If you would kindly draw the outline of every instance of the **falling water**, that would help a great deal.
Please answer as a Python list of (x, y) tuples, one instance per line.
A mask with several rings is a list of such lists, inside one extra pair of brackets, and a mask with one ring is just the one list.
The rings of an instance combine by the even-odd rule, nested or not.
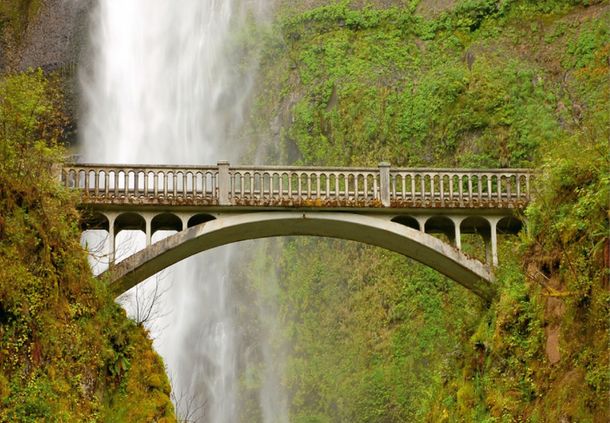
[[(239, 72), (226, 53), (231, 33), (244, 23), (245, 9), (255, 7), (257, 13), (264, 9), (265, 0), (126, 0), (100, 0), (93, 21), (91, 62), (83, 74), (83, 101), (85, 109), (82, 127), (83, 159), (90, 162), (159, 164), (212, 164), (221, 159), (237, 161), (242, 146), (230, 142), (241, 123), (252, 82), (251, 72)], [(172, 289), (167, 291), (161, 306), (167, 312), (152, 332), (156, 348), (165, 359), (175, 392), (184, 394), (194, 408), (202, 407), (199, 415), (207, 422), (234, 422), (238, 420), (238, 339), (228, 274), (232, 248), (222, 248), (187, 260), (172, 267), (164, 277), (173, 281)], [(116, 243), (130, 244), (131, 251), (143, 247), (143, 237), (120, 233)], [(265, 409), (274, 400), (264, 397), (261, 401)]]

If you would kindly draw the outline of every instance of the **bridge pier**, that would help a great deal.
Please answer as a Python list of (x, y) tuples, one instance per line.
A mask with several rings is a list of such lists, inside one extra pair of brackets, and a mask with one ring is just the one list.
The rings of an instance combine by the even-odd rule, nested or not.
[(464, 219), (465, 218), (460, 216), (458, 217), (453, 217), (450, 219), (454, 222), (455, 230), (455, 245), (457, 249), (461, 251), (462, 250), (461, 237), (461, 223)]
[(146, 236), (146, 246), (149, 247), (152, 243), (152, 226), (151, 228), (152, 222), (152, 216), (148, 216), (146, 217), (145, 218), (146, 224), (146, 228), (145, 232)]
[(115, 222), (115, 216), (111, 214), (106, 215), (108, 222), (108, 228), (110, 241), (109, 262), (109, 266), (113, 266), (115, 262), (116, 256), (116, 245)]
[(491, 229), (490, 239), (492, 260), (491, 262), (492, 266), (497, 267), (499, 263), (498, 257), (497, 238), (497, 225), (501, 218), (493, 217), (489, 219)]

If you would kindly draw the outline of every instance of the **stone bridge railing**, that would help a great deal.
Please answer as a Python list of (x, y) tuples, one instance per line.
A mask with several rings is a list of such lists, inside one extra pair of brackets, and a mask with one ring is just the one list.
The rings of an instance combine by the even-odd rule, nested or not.
[(169, 166), (78, 164), (63, 166), (62, 180), (66, 187), (82, 189), (84, 203), (97, 204), (224, 206), (308, 207), (328, 207), (457, 208), (518, 208), (528, 204), (530, 196), (531, 171), (526, 169), (439, 169), (391, 168), (389, 164), (381, 163), (378, 168), (351, 168), (264, 166), (231, 166), (226, 162), (220, 162), (215, 166)]

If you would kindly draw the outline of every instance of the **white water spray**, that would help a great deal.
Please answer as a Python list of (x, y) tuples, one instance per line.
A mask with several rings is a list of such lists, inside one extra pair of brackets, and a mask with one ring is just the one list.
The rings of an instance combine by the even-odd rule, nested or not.
[[(250, 72), (242, 72), (226, 55), (231, 33), (244, 23), (245, 8), (253, 7), (254, 13), (260, 13), (266, 1), (228, 0), (101, 0), (93, 21), (92, 63), (83, 74), (84, 123), (81, 127), (84, 160), (90, 162), (160, 164), (212, 164), (220, 159), (237, 160), (243, 147), (230, 142), (240, 126), (252, 83)], [(222, 248), (187, 260), (171, 268), (165, 275), (174, 282), (161, 305), (168, 313), (159, 326), (161, 331), (153, 333), (156, 348), (164, 358), (175, 390), (191, 397), (195, 408), (202, 407), (197, 417), (206, 422), (234, 422), (238, 420), (237, 334), (228, 276), (231, 248)], [(143, 239), (135, 240), (131, 237), (136, 249), (143, 247)], [(117, 245), (129, 238), (121, 232), (117, 238)], [(267, 398), (260, 401), (267, 407), (274, 400)]]

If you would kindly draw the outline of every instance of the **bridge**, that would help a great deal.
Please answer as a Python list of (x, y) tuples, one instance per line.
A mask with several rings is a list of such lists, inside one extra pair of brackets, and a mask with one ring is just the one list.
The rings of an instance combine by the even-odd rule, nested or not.
[[(220, 162), (215, 166), (165, 166), (82, 164), (66, 164), (61, 171), (61, 181), (67, 187), (80, 190), (85, 216), (82, 229), (102, 229), (108, 231), (111, 241), (110, 269), (99, 277), (107, 277), (114, 292), (118, 295), (172, 264), (199, 252), (238, 241), (276, 236), (307, 235), (342, 238), (366, 243), (394, 251), (434, 268), (488, 301), (494, 294), (493, 267), (498, 265), (498, 233), (517, 233), (522, 226), (515, 212), (525, 207), (530, 199), (531, 170), (525, 169), (436, 169), (393, 168), (386, 162), (375, 168), (282, 167), (274, 166), (232, 166), (227, 162)], [(146, 248), (115, 264), (116, 236), (121, 230), (140, 230), (146, 234)], [(486, 263), (468, 256), (462, 250), (462, 234), (480, 234), (486, 243)], [(177, 233), (153, 244), (151, 236), (159, 230), (173, 230)], [(433, 234), (445, 234), (443, 240)]]

